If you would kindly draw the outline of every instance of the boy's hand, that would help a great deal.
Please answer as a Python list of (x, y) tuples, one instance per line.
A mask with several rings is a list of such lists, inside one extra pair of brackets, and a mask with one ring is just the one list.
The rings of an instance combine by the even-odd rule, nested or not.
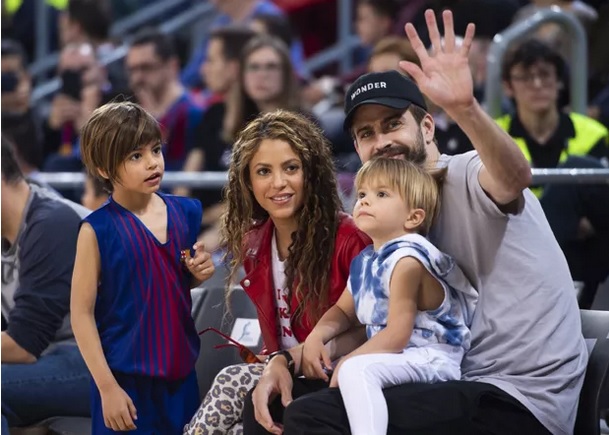
[(137, 420), (137, 412), (132, 400), (126, 392), (120, 386), (116, 385), (106, 391), (100, 390), (104, 422), (106, 427), (115, 431), (126, 431), (133, 430), (137, 428), (134, 422)]
[(331, 370), (331, 361), (327, 350), (323, 342), (313, 331), (307, 338), (303, 347), (302, 363), (302, 367), (301, 369), (306, 378), (317, 379), (322, 379), (327, 382), (329, 378), (326, 370)]
[(186, 265), (188, 269), (195, 278), (198, 281), (202, 282), (208, 279), (213, 275), (215, 268), (210, 254), (204, 250), (204, 244), (198, 242), (193, 245), (194, 255), (192, 258), (186, 259)]

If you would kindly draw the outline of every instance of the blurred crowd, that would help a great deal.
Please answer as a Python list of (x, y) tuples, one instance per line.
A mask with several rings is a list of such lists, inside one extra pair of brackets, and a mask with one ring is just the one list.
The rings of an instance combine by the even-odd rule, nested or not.
[[(503, 64), (502, 78), (504, 116), (497, 121), (516, 139), (533, 167), (543, 168), (569, 164), (567, 158), (583, 157), (576, 165), (606, 167), (609, 157), (607, 130), (609, 123), (609, 51), (606, 46), (609, 12), (609, 3), (597, 0), (359, 0), (354, 3), (353, 28), (360, 42), (351, 55), (352, 70), (342, 74), (334, 64), (312, 73), (305, 68), (307, 59), (336, 42), (337, 1), (209, 0), (217, 10), (203, 40), (185, 41), (184, 36), (167, 35), (152, 27), (142, 28), (120, 41), (110, 37), (110, 24), (149, 3), (142, 0), (122, 1), (100, 0), (49, 0), (49, 45), (60, 51), (56, 74), (63, 84), (50, 100), (31, 105), (33, 82), (27, 70), (35, 49), (35, 2), (28, 0), (3, 1), (2, 30), (2, 133), (14, 142), (22, 171), (32, 180), (38, 180), (40, 172), (74, 172), (83, 171), (79, 148), (79, 129), (94, 109), (112, 100), (133, 100), (155, 116), (163, 128), (166, 169), (172, 171), (226, 171), (233, 141), (246, 123), (257, 115), (281, 108), (297, 111), (316, 121), (330, 140), (339, 173), (354, 173), (360, 165), (349, 134), (342, 130), (344, 88), (364, 72), (397, 69), (399, 60), (419, 62), (403, 31), (405, 22), (412, 22), (426, 44), (428, 39), (423, 12), (428, 7), (439, 13), (449, 7), (454, 13), (456, 34), (463, 34), (468, 22), (476, 23), (476, 36), (469, 54), (477, 98), (484, 102), (487, 57), (492, 38), (512, 24), (527, 19), (540, 9), (554, 5), (579, 20), (588, 36), (588, 116), (570, 113), (570, 36), (559, 25), (547, 24), (513, 46)], [(210, 249), (217, 247), (216, 225), (222, 210), (221, 189), (177, 187), (175, 193), (197, 197), (204, 203), (204, 240)], [(436, 137), (441, 153), (459, 154), (473, 149), (466, 136), (448, 116), (428, 101), (428, 107), (436, 122)], [(565, 240), (589, 241), (605, 231), (600, 223), (607, 213), (598, 207), (577, 217), (577, 236), (565, 236)], [(82, 189), (60, 191), (62, 195), (94, 209), (108, 196), (97, 182), (90, 178)], [(105, 66), (101, 60), (123, 42), (129, 45), (126, 57)], [(586, 281), (591, 273), (578, 271), (575, 259), (571, 264), (576, 278)], [(560, 212), (554, 226), (558, 239), (564, 215)], [(604, 264), (594, 282), (606, 276)], [(552, 195), (538, 188), (537, 195)], [(554, 211), (548, 205), (549, 220)]]

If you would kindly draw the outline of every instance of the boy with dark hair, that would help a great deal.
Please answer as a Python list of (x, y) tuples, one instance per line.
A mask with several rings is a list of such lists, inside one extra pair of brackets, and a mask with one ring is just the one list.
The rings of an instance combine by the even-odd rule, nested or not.
[(90, 173), (99, 178), (112, 193), (108, 201), (84, 220), (79, 233), (72, 285), (72, 319), (77, 342), (95, 382), (92, 394), (93, 435), (129, 430), (136, 434), (162, 433), (179, 435), (198, 407), (199, 397), (194, 365), (199, 351), (199, 339), (191, 316), (192, 304), (189, 290), (212, 276), (214, 269), (210, 256), (196, 241), (200, 226), (202, 210), (199, 201), (160, 193), (159, 189), (164, 171), (164, 160), (161, 150), (161, 130), (155, 119), (138, 105), (131, 103), (110, 103), (96, 110), (82, 129), (81, 144), (83, 161)]

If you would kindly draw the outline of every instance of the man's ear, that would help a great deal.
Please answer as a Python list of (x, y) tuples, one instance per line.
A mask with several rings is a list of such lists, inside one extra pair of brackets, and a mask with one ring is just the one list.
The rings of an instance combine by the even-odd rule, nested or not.
[(404, 224), (404, 228), (409, 231), (414, 231), (421, 226), (425, 219), (426, 215), (425, 211), (419, 208), (417, 209), (413, 209), (409, 214)]
[(435, 135), (435, 124), (432, 116), (427, 112), (420, 125), (421, 130), (425, 143), (428, 144), (434, 141)]

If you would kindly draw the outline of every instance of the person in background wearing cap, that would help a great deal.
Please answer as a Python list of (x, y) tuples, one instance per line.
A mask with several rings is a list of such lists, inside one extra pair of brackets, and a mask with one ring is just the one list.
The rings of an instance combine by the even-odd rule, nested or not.
[[(474, 98), (471, 72), (467, 57), (474, 33), (473, 24), (468, 25), (462, 46), (456, 49), (452, 13), (443, 11), (445, 33), (443, 46), (434, 13), (428, 9), (425, 15), (432, 45), (428, 53), (411, 24), (406, 24), (406, 32), (421, 62), (421, 68), (404, 61), (400, 66), (412, 76), (418, 85), (396, 72), (370, 73), (357, 80), (346, 93), (346, 126), (351, 132), (357, 152), (364, 163), (377, 153), (396, 154), (406, 150), (405, 157), (430, 169), (445, 167), (447, 172), (441, 197), (442, 207), (429, 239), (441, 250), (454, 258), (479, 293), (479, 301), (471, 324), (472, 346), (463, 358), (461, 380), (432, 384), (405, 384), (384, 390), (389, 419), (388, 434), (544, 434), (565, 435), (572, 434), (588, 356), (582, 335), (580, 317), (572, 281), (565, 258), (554, 237), (537, 199), (527, 188), (531, 182), (531, 168), (513, 140), (494, 123)], [(244, 411), (244, 433), (332, 434), (349, 434), (349, 424), (339, 389), (319, 387), (319, 380), (326, 377), (315, 369), (319, 363), (301, 358), (302, 348), (296, 348), (290, 353), (296, 363), (295, 372), (310, 379), (292, 379), (288, 373), (286, 358), (275, 358), (267, 366)], [(459, 124), (476, 150), (456, 156), (440, 155), (434, 142), (434, 119), (427, 113), (421, 91)], [(292, 391), (302, 393), (303, 385), (309, 385), (308, 393), (292, 401)], [(278, 402), (286, 408), (275, 413)], [(346, 354), (354, 349), (340, 349)]]

